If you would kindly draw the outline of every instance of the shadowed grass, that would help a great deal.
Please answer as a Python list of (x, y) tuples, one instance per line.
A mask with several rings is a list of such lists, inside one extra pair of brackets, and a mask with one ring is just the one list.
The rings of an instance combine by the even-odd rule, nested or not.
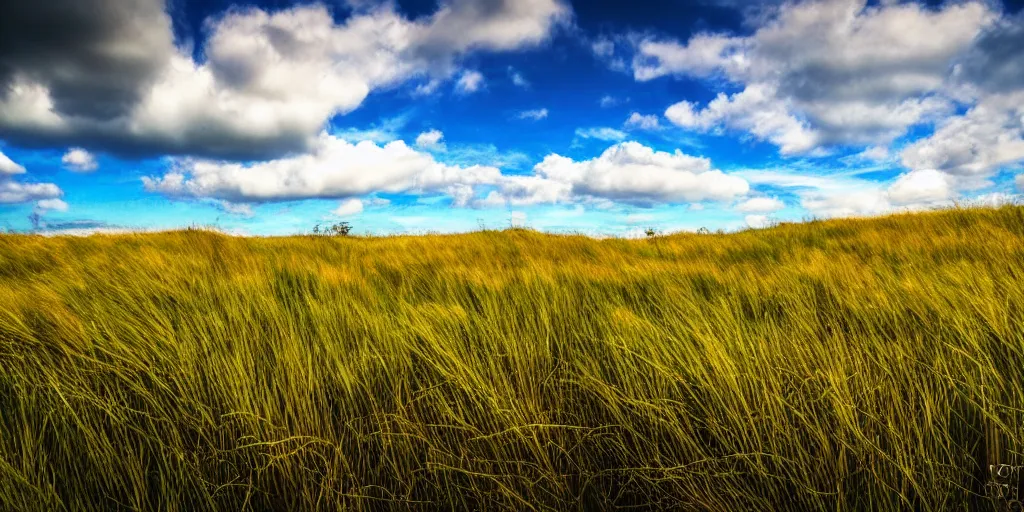
[(449, 236), (370, 238), (234, 238), (203, 231), (69, 238), (0, 235), (0, 510), (595, 510), (622, 507), (694, 510), (964, 510), (992, 506), (982, 499), (990, 464), (1019, 460), (1024, 420), (1024, 207), (996, 209), (963, 209), (871, 219), (817, 222), (723, 235), (675, 235), (644, 240), (597, 240), (516, 230)]

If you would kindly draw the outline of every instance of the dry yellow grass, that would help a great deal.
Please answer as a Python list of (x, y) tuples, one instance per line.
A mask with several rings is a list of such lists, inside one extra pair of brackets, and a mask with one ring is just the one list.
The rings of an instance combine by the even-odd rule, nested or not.
[(1024, 208), (1008, 206), (792, 225), (725, 235), (676, 235), (645, 240), (597, 240), (516, 230), (449, 236), (373, 238), (234, 238), (201, 231), (72, 238), (0, 235), (0, 510), (593, 510), (623, 507), (694, 510), (963, 510), (992, 505), (981, 499), (992, 463), (1020, 461), (1024, 406)]

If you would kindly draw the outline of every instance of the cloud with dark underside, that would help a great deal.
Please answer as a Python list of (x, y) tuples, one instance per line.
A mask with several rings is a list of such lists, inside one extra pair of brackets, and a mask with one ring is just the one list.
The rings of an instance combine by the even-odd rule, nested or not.
[(450, 79), (460, 70), (459, 60), (470, 52), (515, 50), (539, 45), (571, 17), (571, 8), (560, 0), (452, 0), (441, 3), (433, 15), (415, 19), (404, 17), (390, 2), (366, 6), (339, 23), (325, 5), (302, 5), (271, 12), (257, 8), (233, 9), (207, 21), (207, 38), (196, 60), (191, 52), (174, 47), (172, 25), (162, 0), (62, 0), (55, 2), (0, 2), (0, 138), (24, 145), (75, 146), (129, 155), (188, 155), (237, 160), (268, 159), (310, 150), (330, 118), (357, 109), (373, 90), (397, 86), (415, 78)]
[(1024, 11), (1014, 16), (1003, 20), (990, 27), (980, 35), (973, 49), (956, 69), (956, 76), (968, 84), (973, 84), (988, 92), (1003, 93), (1024, 89), (1024, 34)]
[(77, 116), (104, 121), (127, 114), (165, 67), (174, 50), (170, 21), (161, 2), (150, 0), (48, 0), (44, 1), (7, 1), (0, 3), (0, 95), (9, 98), (16, 78), (20, 76), (46, 87), (55, 112), (63, 116)]

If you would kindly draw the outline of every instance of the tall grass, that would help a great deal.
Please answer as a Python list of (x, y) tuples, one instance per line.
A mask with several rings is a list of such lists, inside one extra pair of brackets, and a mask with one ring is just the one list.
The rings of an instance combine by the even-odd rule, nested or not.
[(376, 238), (235, 238), (199, 231), (70, 238), (0, 235), (0, 510), (596, 510), (623, 507), (690, 510), (967, 510), (994, 506), (983, 497), (991, 463), (1019, 463), (1024, 429), (1024, 207), (964, 209), (863, 220), (822, 221), (726, 235), (676, 235), (643, 240), (601, 240), (514, 230), (447, 236)]

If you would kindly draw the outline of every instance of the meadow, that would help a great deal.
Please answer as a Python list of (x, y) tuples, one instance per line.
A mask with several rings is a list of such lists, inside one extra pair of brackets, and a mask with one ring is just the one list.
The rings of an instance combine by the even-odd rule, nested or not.
[(0, 511), (337, 510), (1000, 510), (1007, 500), (990, 500), (994, 467), (1020, 465), (1024, 436), (1024, 206), (961, 208), (867, 219), (816, 221), (727, 234), (678, 234), (633, 240), (554, 235), (518, 229), (443, 236), (241, 238), (201, 230), (83, 237), (0, 235)]

